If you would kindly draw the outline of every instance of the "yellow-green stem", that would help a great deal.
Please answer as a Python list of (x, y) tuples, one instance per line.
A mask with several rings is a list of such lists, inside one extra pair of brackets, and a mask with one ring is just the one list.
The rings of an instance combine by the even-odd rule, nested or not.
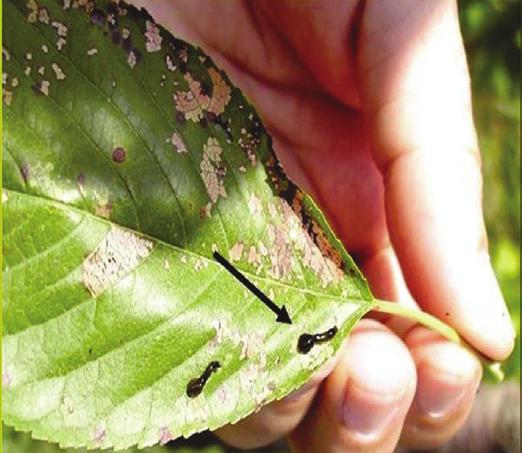
[(460, 337), (456, 330), (446, 324), (439, 319), (427, 313), (417, 309), (409, 307), (393, 302), (375, 299), (372, 311), (376, 311), (399, 316), (416, 321), (418, 323), (438, 333), (453, 342), (460, 344), (477, 356), (486, 371), (497, 381), (503, 381), (504, 375), (499, 362), (493, 362), (481, 354), (475, 349)]

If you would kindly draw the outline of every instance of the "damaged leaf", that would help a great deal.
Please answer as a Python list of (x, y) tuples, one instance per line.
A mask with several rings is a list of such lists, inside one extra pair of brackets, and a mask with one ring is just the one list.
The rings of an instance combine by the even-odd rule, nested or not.
[[(253, 107), (202, 51), (171, 36), (144, 12), (117, 2), (10, 0), (4, 3), (3, 104), (3, 335), (2, 398), (4, 423), (66, 447), (144, 447), (237, 421), (304, 384), (321, 364), (333, 355), (356, 322), (372, 307), (373, 299), (365, 281), (311, 199), (287, 180), (272, 150), (271, 141)], [(211, 257), (217, 250), (273, 301), (288, 308), (293, 325), (276, 324), (273, 314)], [(302, 334), (315, 335), (313, 347), (297, 350)]]

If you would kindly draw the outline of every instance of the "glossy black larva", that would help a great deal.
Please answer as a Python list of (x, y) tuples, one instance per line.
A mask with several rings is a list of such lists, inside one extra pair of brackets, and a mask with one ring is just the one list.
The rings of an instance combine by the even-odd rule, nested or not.
[(315, 334), (311, 334), (305, 333), (300, 336), (298, 340), (297, 349), (299, 353), (306, 354), (318, 343), (323, 343), (332, 339), (336, 334), (339, 329), (335, 326), (322, 333)]
[(320, 343), (331, 340), (336, 334), (338, 330), (336, 326), (335, 326), (322, 333), (317, 334), (314, 336), (316, 341), (316, 342)]
[(218, 361), (212, 361), (207, 367), (204, 371), (201, 376), (192, 379), (187, 383), (186, 393), (188, 397), (193, 398), (197, 397), (202, 391), (211, 374), (218, 370), (221, 366)]
[(309, 352), (315, 344), (315, 339), (313, 335), (309, 334), (303, 334), (299, 337), (298, 341), (298, 345), (297, 348), (298, 352), (305, 354)]

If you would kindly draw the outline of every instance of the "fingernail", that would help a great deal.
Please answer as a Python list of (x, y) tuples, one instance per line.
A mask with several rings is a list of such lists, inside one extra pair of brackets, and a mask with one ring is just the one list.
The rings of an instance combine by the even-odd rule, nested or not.
[(372, 395), (362, 396), (358, 390), (352, 391), (348, 390), (348, 402), (344, 408), (344, 422), (347, 428), (365, 440), (370, 441), (379, 437), (384, 432), (386, 428), (394, 419), (398, 415), (400, 406), (400, 399), (394, 398), (383, 402), (382, 399), (370, 406), (368, 400), (376, 395)]
[(453, 262), (450, 269), (455, 280), (459, 282), (456, 289), (458, 293), (455, 297), (463, 302), (455, 307), (455, 319), (464, 319), (462, 334), (478, 349), (486, 355), (496, 360), (504, 360), (511, 352), (514, 345), (515, 331), (508, 312), (499, 286), (491, 266), (489, 255), (485, 253), (481, 253), (470, 260), (463, 262)]
[(416, 402), (419, 409), (431, 418), (440, 418), (448, 414), (459, 405), (465, 396), (477, 372), (477, 361), (466, 351), (456, 345), (446, 344), (437, 347), (437, 353), (430, 357), (429, 361), (421, 365), (418, 370), (418, 380), (416, 394)]
[(345, 392), (343, 410), (343, 420), (346, 427), (364, 441), (371, 441), (379, 438), (391, 423), (402, 413), (401, 408), (404, 395), (411, 390), (412, 378), (415, 374), (415, 368), (409, 354), (402, 343), (390, 340), (390, 332), (374, 332), (370, 335), (360, 334), (354, 336), (351, 340), (347, 356), (350, 362), (350, 375)]

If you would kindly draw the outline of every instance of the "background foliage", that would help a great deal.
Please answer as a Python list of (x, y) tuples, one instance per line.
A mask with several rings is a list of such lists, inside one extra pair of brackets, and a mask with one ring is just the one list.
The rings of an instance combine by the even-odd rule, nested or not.
[(484, 186), (483, 190), (485, 213), (493, 265), (517, 329), (518, 334), (516, 350), (504, 367), (508, 377), (520, 379), (520, 53), (521, 47), (520, 2), (509, 0), (467, 0), (459, 2), (461, 25), (467, 52), (472, 81), (474, 113), (483, 159)]
[[(461, 0), (459, 4), (462, 30), (467, 51), (473, 85), (474, 112), (483, 158), (485, 212), (493, 264), (518, 332), (517, 349), (505, 366), (508, 378), (520, 380), (520, 57), (522, 34), (520, 24), (520, 2), (511, 0)], [(36, 451), (40, 453), (54, 453), (60, 451), (41, 442), (31, 441), (27, 436), (8, 430), (4, 432), (3, 451), (11, 453), (26, 453)], [(204, 453), (225, 452), (223, 447), (214, 445), (214, 440), (208, 436), (198, 437), (195, 450)], [(189, 451), (186, 442), (177, 443), (175, 449), (181, 453)], [(157, 453), (165, 450), (158, 446), (149, 453)], [(284, 451), (278, 446), (269, 451)]]

